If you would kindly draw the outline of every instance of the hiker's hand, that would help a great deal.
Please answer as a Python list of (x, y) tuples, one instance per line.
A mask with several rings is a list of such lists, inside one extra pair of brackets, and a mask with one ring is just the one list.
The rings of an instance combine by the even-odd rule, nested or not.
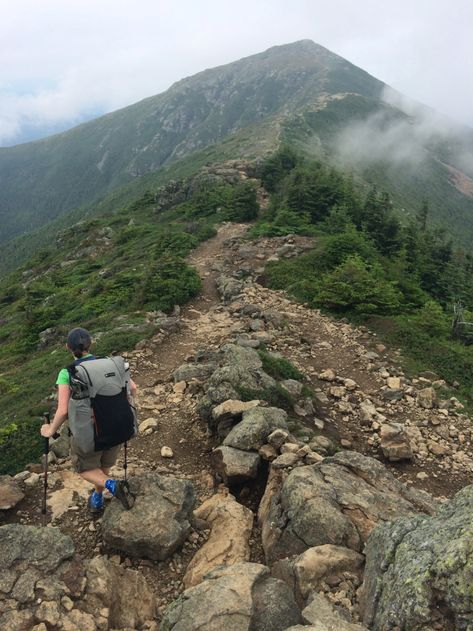
[(51, 438), (54, 433), (52, 425), (48, 424), (43, 424), (40, 430), (41, 435), (46, 438)]

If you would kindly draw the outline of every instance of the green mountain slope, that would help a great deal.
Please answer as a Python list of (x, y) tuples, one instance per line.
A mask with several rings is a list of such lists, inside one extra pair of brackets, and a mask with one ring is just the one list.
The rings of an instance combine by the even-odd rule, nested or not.
[(132, 348), (137, 342), (166, 326), (166, 314), (199, 292), (201, 282), (197, 272), (186, 263), (185, 257), (198, 243), (214, 234), (213, 225), (224, 219), (246, 220), (257, 212), (255, 184), (249, 177), (251, 170), (227, 164), (224, 168), (203, 168), (192, 176), (158, 189), (153, 188), (139, 194), (129, 190), (127, 202), (123, 194), (119, 199), (109, 198), (100, 216), (80, 221), (51, 236), (47, 247), (41, 250), (25, 264), (0, 280), (0, 473), (12, 471), (37, 457), (41, 443), (37, 428), (39, 421), (38, 414), (50, 407), (45, 399), (50, 391), (54, 373), (69, 361), (63, 342), (65, 333), (74, 325), (88, 326), (97, 337), (96, 353), (103, 355)]
[[(195, 151), (217, 143), (241, 129), (265, 122), (276, 116), (286, 116), (317, 101), (324, 93), (355, 90), (366, 96), (379, 97), (383, 84), (338, 56), (308, 40), (273, 48), (263, 53), (181, 80), (164, 93), (47, 139), (0, 150), (0, 216), (2, 221), (1, 242), (39, 226), (67, 211), (90, 202), (138, 177), (158, 169)], [(256, 143), (268, 131), (262, 128), (253, 134)]]
[[(311, 41), (302, 41), (272, 48), (262, 53), (181, 80), (164, 93), (44, 140), (0, 150), (0, 242), (7, 242), (17, 235), (29, 235), (21, 241), (13, 243), (0, 256), (0, 270), (10, 269), (49, 237), (51, 221), (57, 220), (56, 227), (66, 226), (81, 217), (101, 214), (113, 198), (113, 205), (171, 177), (175, 165), (177, 175), (186, 167), (189, 172), (205, 163), (214, 164), (228, 159), (253, 158), (265, 155), (282, 143), (295, 145), (306, 152), (350, 169), (362, 180), (389, 192), (396, 207), (407, 214), (415, 213), (424, 200), (429, 200), (433, 220), (443, 224), (452, 235), (468, 247), (473, 236), (473, 132), (470, 128), (439, 125), (427, 108), (417, 107), (414, 112), (403, 112), (401, 100), (396, 107), (383, 102), (386, 86), (359, 68)], [(31, 237), (31, 233), (42, 226), (49, 227)]]

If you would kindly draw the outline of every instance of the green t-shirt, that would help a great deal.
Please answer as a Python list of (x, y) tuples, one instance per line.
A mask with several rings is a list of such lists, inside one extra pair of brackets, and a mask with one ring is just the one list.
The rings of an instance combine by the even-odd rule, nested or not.
[[(64, 367), (59, 373), (57, 378), (56, 385), (69, 385), (70, 383), (68, 370)], [(90, 353), (86, 355), (85, 354), (84, 358), (92, 357), (92, 353)]]

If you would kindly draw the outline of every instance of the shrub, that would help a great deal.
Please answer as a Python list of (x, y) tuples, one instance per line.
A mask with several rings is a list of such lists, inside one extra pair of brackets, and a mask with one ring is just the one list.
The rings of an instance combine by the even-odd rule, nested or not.
[(338, 267), (324, 276), (318, 283), (316, 301), (321, 306), (338, 311), (354, 311), (358, 313), (389, 313), (396, 312), (400, 304), (400, 294), (392, 283), (383, 279), (381, 269), (375, 265), (370, 267), (358, 255), (349, 257)]
[(362, 233), (352, 228), (345, 232), (331, 236), (326, 241), (324, 247), (324, 254), (323, 258), (325, 267), (329, 269), (336, 267), (350, 256), (357, 255), (366, 261), (372, 261), (376, 260), (377, 256), (376, 250), (368, 238)]
[(254, 220), (257, 216), (259, 211), (259, 205), (257, 201), (256, 188), (254, 184), (250, 182), (242, 182), (235, 187), (227, 212), (227, 218), (236, 221), (246, 222)]

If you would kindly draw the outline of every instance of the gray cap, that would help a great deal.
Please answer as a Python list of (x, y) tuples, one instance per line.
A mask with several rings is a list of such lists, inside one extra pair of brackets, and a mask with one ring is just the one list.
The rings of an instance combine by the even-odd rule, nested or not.
[(89, 349), (92, 341), (89, 333), (86, 329), (78, 327), (71, 330), (68, 335), (67, 340), (67, 345), (71, 351), (75, 354), (77, 352), (83, 352)]

